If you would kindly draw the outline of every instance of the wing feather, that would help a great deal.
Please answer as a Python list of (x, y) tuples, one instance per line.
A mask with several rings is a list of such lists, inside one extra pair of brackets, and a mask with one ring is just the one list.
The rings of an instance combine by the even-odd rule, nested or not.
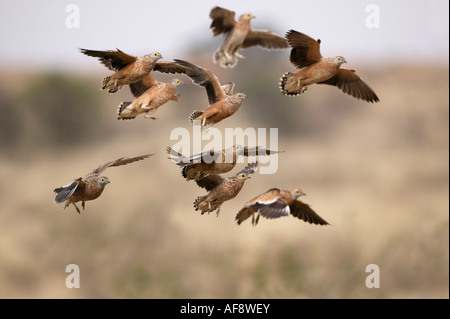
[(316, 40), (304, 34), (294, 30), (287, 31), (286, 37), (288, 44), (292, 47), (290, 55), (290, 62), (300, 69), (315, 63), (319, 62), (322, 58), (320, 51), (320, 40)]
[(324, 225), (328, 225), (329, 223), (327, 222), (322, 218), (313, 210), (311, 208), (308, 204), (302, 202), (297, 199), (290, 206), (292, 215), (309, 223), (313, 224)]
[(356, 74), (354, 70), (347, 69), (343, 68), (339, 68), (335, 76), (327, 80), (322, 82), (317, 82), (320, 84), (326, 84), (335, 86), (341, 90), (345, 93), (350, 95), (358, 99), (364, 100), (371, 103), (380, 101), (379, 99), (374, 91)]
[(136, 61), (136, 57), (125, 53), (119, 49), (115, 50), (100, 51), (94, 50), (82, 49), (80, 48), (81, 53), (85, 54), (85, 55), (98, 58), (100, 62), (104, 65), (109, 69), (113, 71), (117, 71), (121, 69), (127, 65)]

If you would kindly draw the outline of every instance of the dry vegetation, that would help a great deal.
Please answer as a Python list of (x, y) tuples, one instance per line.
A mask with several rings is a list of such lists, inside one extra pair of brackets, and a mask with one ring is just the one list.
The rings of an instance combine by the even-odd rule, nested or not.
[[(167, 159), (164, 147), (175, 143), (168, 138), (173, 127), (188, 127), (187, 117), (191, 111), (207, 106), (205, 91), (189, 83), (180, 89), (182, 101), (169, 103), (157, 111), (158, 120), (117, 121), (115, 112), (119, 102), (131, 98), (127, 89), (110, 96), (98, 91), (102, 74), (88, 75), (84, 78), (72, 78), (67, 74), (53, 75), (8, 73), (10, 81), (0, 83), (2, 117), (0, 131), (0, 298), (449, 298), (449, 264), (449, 160), (448, 65), (427, 68), (389, 67), (375, 70), (363, 65), (354, 66), (382, 99), (375, 105), (355, 100), (329, 87), (312, 87), (302, 98), (283, 97), (278, 90), (278, 77), (291, 68), (287, 62), (258, 77), (258, 64), (245, 59), (234, 71), (222, 71), (197, 55), (189, 60), (220, 73), (222, 82), (236, 81), (236, 91), (245, 92), (248, 96), (239, 112), (216, 127), (279, 127), (279, 148), (287, 151), (279, 156), (280, 167), (276, 175), (254, 175), (235, 199), (224, 204), (220, 216), (199, 214), (193, 210), (192, 201), (205, 191), (182, 179), (178, 168)], [(272, 187), (301, 188), (309, 195), (303, 199), (333, 226), (313, 226), (291, 217), (270, 221), (262, 219), (256, 228), (247, 221), (238, 227), (234, 221), (235, 214), (246, 201)], [(157, 154), (148, 160), (124, 167), (109, 169), (106, 174), (112, 182), (98, 200), (87, 203), (86, 210), (79, 216), (72, 207), (65, 210), (53, 203), (53, 190), (106, 161), (122, 156), (132, 156), (149, 152)], [(79, 264), (81, 272), (81, 289), (67, 289), (65, 267), (72, 263)], [(367, 264), (377, 264), (381, 271), (381, 289), (368, 289), (365, 285)], [(270, 58), (265, 52), (261, 59)]]

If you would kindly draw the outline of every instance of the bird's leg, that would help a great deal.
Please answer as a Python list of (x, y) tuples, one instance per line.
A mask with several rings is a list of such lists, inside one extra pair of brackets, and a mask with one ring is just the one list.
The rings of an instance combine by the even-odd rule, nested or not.
[[(78, 207), (75, 203), (72, 203), (76, 209), (79, 214), (81, 213), (79, 208)], [(84, 206), (83, 207), (84, 209)]]
[(219, 206), (216, 211), (216, 217), (219, 217), (220, 211), (221, 206)]
[(149, 118), (154, 120), (159, 119), (150, 115), (152, 114), (146, 114), (145, 113), (144, 118)]
[(301, 80), (299, 77), (297, 80), (297, 86), (296, 84), (297, 90), (298, 91), (302, 92), (301, 91)]
[(230, 55), (227, 51), (223, 51), (223, 52), (225, 56), (228, 61), (232, 59), (232, 57)]
[(86, 202), (82, 201), (82, 205), (83, 211), (85, 208), (85, 203)]
[(236, 56), (241, 59), (246, 59), (246, 57), (242, 55), (237, 52), (235, 55)]

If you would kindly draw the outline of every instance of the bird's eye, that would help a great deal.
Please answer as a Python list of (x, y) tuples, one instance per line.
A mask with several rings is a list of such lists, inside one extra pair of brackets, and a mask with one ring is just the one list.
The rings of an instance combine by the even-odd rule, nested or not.
[(295, 194), (300, 194), (300, 192), (301, 191), (297, 190), (296, 189)]
[(241, 176), (243, 179), (246, 175), (245, 174), (241, 174)]

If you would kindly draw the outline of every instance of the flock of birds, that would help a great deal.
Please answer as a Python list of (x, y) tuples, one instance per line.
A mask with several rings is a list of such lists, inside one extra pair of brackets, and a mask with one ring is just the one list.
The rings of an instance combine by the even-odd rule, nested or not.
[[(216, 75), (204, 68), (184, 60), (174, 59), (174, 62), (160, 61), (163, 57), (158, 51), (139, 57), (130, 55), (120, 50), (101, 51), (80, 49), (81, 53), (99, 59), (101, 63), (115, 73), (103, 79), (102, 88), (112, 94), (128, 84), (135, 100), (121, 102), (117, 110), (118, 120), (133, 119), (140, 114), (144, 114), (144, 118), (156, 119), (153, 115), (159, 107), (171, 100), (178, 101), (179, 97), (176, 93), (177, 87), (185, 83), (176, 77), (166, 83), (157, 81), (152, 71), (167, 73), (185, 74), (195, 84), (206, 88), (209, 105), (202, 111), (195, 111), (189, 116), (190, 123), (204, 127), (213, 125), (233, 115), (239, 108), (246, 96), (244, 93), (234, 93), (234, 82), (222, 85)], [(374, 91), (352, 70), (340, 67), (347, 60), (340, 56), (325, 59), (320, 52), (320, 41), (294, 30), (289, 31), (282, 37), (265, 30), (253, 30), (249, 21), (255, 17), (250, 13), (244, 13), (235, 21), (235, 12), (219, 7), (214, 7), (210, 12), (211, 23), (210, 28), (214, 36), (224, 35), (223, 43), (213, 56), (213, 62), (224, 68), (234, 68), (240, 59), (246, 58), (239, 53), (243, 49), (254, 46), (258, 46), (268, 49), (281, 49), (290, 48), (290, 61), (299, 71), (287, 72), (281, 77), (280, 86), (282, 94), (289, 96), (296, 96), (305, 92), (311, 84), (325, 84), (332, 85), (354, 97), (371, 103), (380, 101)], [(209, 193), (194, 200), (194, 208), (203, 214), (216, 211), (218, 216), (222, 204), (238, 195), (247, 179), (258, 170), (258, 162), (251, 163), (233, 176), (223, 178), (220, 174), (230, 172), (236, 165), (239, 156), (267, 156), (280, 152), (259, 147), (234, 146), (220, 151), (211, 150), (189, 156), (185, 156), (169, 147), (166, 150), (172, 161), (182, 168), (182, 176), (187, 180), (194, 180), (198, 186), (205, 189)], [(273, 188), (247, 202), (235, 217), (238, 224), (251, 217), (253, 226), (257, 224), (260, 216), (270, 219), (291, 215), (311, 224), (324, 225), (329, 224), (322, 218), (307, 204), (299, 200), (300, 196), (306, 195), (302, 190)], [(76, 179), (68, 185), (54, 189), (56, 204), (65, 202), (64, 209), (71, 204), (81, 213), (76, 203), (81, 201), (84, 210), (86, 201), (93, 200), (99, 197), (110, 180), (101, 174), (106, 168), (124, 165), (150, 157), (155, 154), (148, 154), (129, 158), (125, 157), (105, 163), (84, 176)]]

